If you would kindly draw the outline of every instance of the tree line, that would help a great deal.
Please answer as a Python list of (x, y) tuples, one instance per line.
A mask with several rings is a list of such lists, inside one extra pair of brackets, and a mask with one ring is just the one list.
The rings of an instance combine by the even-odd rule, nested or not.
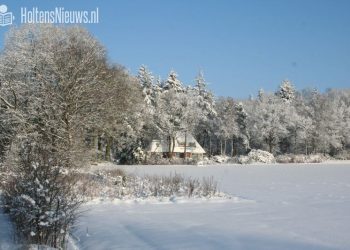
[(208, 156), (215, 155), (223, 155), (234, 156), (246, 154), (252, 149), (261, 149), (277, 155), (284, 154), (328, 154), (332, 156), (346, 152), (350, 146), (350, 89), (333, 90), (329, 88), (325, 93), (321, 93), (316, 89), (304, 89), (298, 92), (290, 80), (283, 80), (274, 93), (265, 93), (261, 88), (256, 96), (245, 100), (236, 100), (231, 97), (216, 97), (208, 89), (202, 71), (194, 80), (194, 86), (185, 87), (178, 78), (176, 73), (172, 71), (164, 82), (160, 80), (155, 81), (151, 73), (146, 67), (142, 65), (137, 76), (143, 90), (143, 98), (148, 107), (152, 122), (157, 131), (152, 138), (163, 137), (173, 138), (181, 131), (188, 131), (193, 134), (198, 141), (205, 149)]

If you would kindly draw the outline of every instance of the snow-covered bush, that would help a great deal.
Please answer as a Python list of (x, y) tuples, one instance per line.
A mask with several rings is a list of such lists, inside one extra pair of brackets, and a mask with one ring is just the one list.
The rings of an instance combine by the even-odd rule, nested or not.
[(214, 196), (217, 191), (217, 183), (212, 176), (211, 177), (203, 178), (202, 183), (202, 190), (203, 196)]
[(65, 170), (66, 163), (63, 157), (62, 158), (54, 152), (42, 145), (28, 142), (20, 145), (15, 155), (7, 160), (8, 177), (2, 184), (5, 207), (15, 225), (16, 230), (20, 239), (27, 243), (41, 244), (56, 247), (64, 247), (69, 229), (76, 217), (76, 212), (83, 199), (74, 191), (75, 175)]
[(250, 162), (249, 161), (249, 157), (245, 155), (242, 155), (238, 157), (238, 163), (241, 164), (249, 164)]
[(243, 164), (262, 163), (274, 163), (276, 162), (274, 157), (273, 154), (270, 153), (266, 151), (253, 149), (254, 150), (251, 150), (247, 156), (240, 156), (239, 159), (239, 163)]
[(149, 165), (184, 165), (182, 164), (190, 165), (194, 165), (198, 163), (199, 161), (195, 159), (189, 158), (183, 159), (185, 158), (164, 158), (160, 155), (149, 155), (146, 159), (146, 161), (142, 163)]
[(139, 164), (143, 162), (145, 157), (145, 153), (141, 147), (136, 143), (135, 144), (131, 143), (129, 144), (131, 145), (125, 146), (123, 147), (117, 155), (118, 161), (121, 164)]
[(343, 151), (334, 156), (335, 159), (340, 160), (350, 160), (350, 151), (343, 150)]
[(239, 157), (233, 157), (218, 155), (212, 157), (211, 158), (205, 157), (201, 160), (197, 162), (196, 161), (196, 165), (208, 165), (225, 164), (235, 164), (240, 163), (239, 161)]
[(275, 157), (277, 163), (291, 163), (291, 155), (287, 154), (283, 155), (279, 155)]
[(205, 157), (203, 160), (198, 162), (197, 164), (200, 165), (204, 165), (221, 164), (234, 164), (238, 163), (238, 157), (232, 157), (224, 155), (217, 155), (210, 158)]
[(281, 163), (319, 163), (324, 161), (327, 160), (327, 157), (321, 154), (303, 155), (285, 154), (287, 155), (282, 155), (276, 156), (276, 162)]
[(208, 178), (203, 178), (202, 180), (191, 178), (185, 178), (184, 176), (177, 174), (166, 176), (151, 175), (142, 177), (133, 175), (128, 175), (124, 172), (119, 170), (114, 171), (100, 171), (93, 173), (82, 173), (80, 176), (80, 181), (77, 188), (84, 187), (86, 190), (86, 196), (89, 198), (130, 199), (139, 199), (173, 197), (173, 196), (182, 197), (207, 197), (222, 196), (222, 194), (218, 192), (217, 183), (212, 177)]
[(217, 156), (213, 156), (212, 159), (214, 162), (219, 163), (226, 163), (230, 157), (229, 156), (221, 155), (215, 155)]
[(314, 154), (312, 155), (308, 155), (307, 157), (307, 161), (305, 162), (310, 163), (320, 163), (327, 160), (327, 157), (321, 154)]
[(162, 155), (158, 154), (148, 154), (145, 162), (143, 163), (150, 165), (169, 165), (170, 163), (170, 159), (168, 158), (163, 158)]

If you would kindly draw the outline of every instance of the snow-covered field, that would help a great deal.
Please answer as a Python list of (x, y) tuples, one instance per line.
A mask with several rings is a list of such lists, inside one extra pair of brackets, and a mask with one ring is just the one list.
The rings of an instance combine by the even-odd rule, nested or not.
[(94, 202), (83, 207), (87, 210), (79, 220), (74, 231), (74, 237), (80, 249), (279, 249), (350, 249), (350, 163), (324, 164), (272, 165), (228, 166), (123, 166), (126, 171), (137, 174), (158, 174), (180, 173), (191, 177), (213, 176), (219, 183), (220, 190), (238, 198), (227, 200), (200, 201), (182, 200), (171, 202)]

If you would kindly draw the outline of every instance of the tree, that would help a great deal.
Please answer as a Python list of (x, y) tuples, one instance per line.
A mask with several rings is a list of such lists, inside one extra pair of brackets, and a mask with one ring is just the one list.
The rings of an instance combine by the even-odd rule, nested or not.
[(250, 130), (249, 134), (253, 135), (252, 142), (254, 145), (254, 147), (261, 148), (265, 145), (270, 153), (275, 152), (277, 146), (281, 138), (285, 137), (287, 133), (287, 129), (285, 125), (286, 114), (281, 99), (272, 95), (270, 96), (266, 96), (262, 102), (260, 100), (253, 102), (250, 108), (249, 125)]
[(216, 120), (216, 127), (217, 125), (216, 134), (219, 138), (220, 146), (220, 155), (226, 155), (227, 151), (227, 141), (231, 139), (231, 155), (235, 154), (234, 153), (234, 140), (238, 137), (238, 133), (239, 129), (236, 121), (235, 104), (232, 98), (220, 98), (216, 104), (217, 115)]
[(154, 105), (155, 98), (154, 85), (154, 78), (152, 74), (148, 69), (146, 66), (142, 65), (139, 70), (137, 77), (142, 89), (144, 100), (148, 106)]
[(166, 81), (165, 82), (163, 86), (163, 90), (167, 91), (173, 89), (177, 92), (183, 92), (184, 90), (184, 88), (182, 82), (178, 80), (178, 76), (176, 72), (172, 70), (171, 70)]
[(169, 156), (173, 158), (173, 154), (175, 145), (175, 140), (177, 133), (181, 131), (181, 125), (183, 113), (183, 107), (181, 101), (183, 93), (179, 93), (174, 89), (170, 89), (162, 93), (157, 101), (156, 110), (154, 114), (154, 119), (155, 125), (160, 135), (166, 137), (168, 142), (169, 148)]
[(258, 97), (259, 101), (263, 102), (264, 97), (264, 93), (265, 94), (263, 89), (260, 89), (258, 92)]
[(214, 96), (210, 90), (208, 90), (207, 85), (208, 85), (204, 77), (203, 71), (200, 71), (195, 80), (195, 84), (193, 89), (195, 97), (194, 98), (196, 101), (199, 109), (198, 111), (200, 115), (195, 130), (195, 135), (197, 139), (205, 148), (206, 145), (206, 150), (210, 156), (211, 155), (212, 149), (212, 140), (214, 136), (214, 120), (216, 119), (217, 113), (215, 109), (215, 103)]
[(237, 123), (239, 130), (239, 137), (241, 140), (246, 152), (250, 150), (250, 145), (249, 143), (250, 137), (248, 129), (248, 115), (243, 106), (243, 104), (244, 103), (240, 102), (235, 106), (235, 110), (237, 118)]
[(184, 153), (184, 157), (186, 160), (187, 154), (187, 137), (188, 133), (193, 133), (199, 122), (204, 121), (206, 117), (206, 113), (205, 113), (200, 105), (202, 103), (197, 99), (201, 97), (199, 96), (198, 96), (195, 90), (191, 88), (189, 88), (183, 93), (179, 94), (180, 102), (180, 104), (182, 108), (182, 114), (180, 128), (185, 134)]
[(279, 89), (276, 93), (280, 98), (286, 102), (289, 102), (293, 100), (295, 96), (294, 97), (295, 91), (295, 89), (292, 83), (288, 80), (283, 80), (281, 84)]
[(96, 107), (100, 100), (99, 94), (105, 78), (105, 50), (86, 30), (78, 27), (62, 28), (49, 25), (25, 25), (19, 28), (12, 29), (8, 35), (4, 50), (1, 55), (0, 71), (1, 93), (2, 106), (1, 115), (7, 119), (7, 123), (13, 125), (10, 137), (8, 156), (4, 164), (8, 177), (2, 184), (6, 203), (9, 209), (10, 215), (15, 223), (19, 233), (26, 241), (39, 244), (48, 244), (55, 247), (64, 247), (67, 229), (73, 224), (77, 209), (81, 201), (78, 197), (74, 186), (75, 178), (63, 176), (63, 173), (83, 164), (85, 148), (85, 135), (91, 121), (97, 116)]

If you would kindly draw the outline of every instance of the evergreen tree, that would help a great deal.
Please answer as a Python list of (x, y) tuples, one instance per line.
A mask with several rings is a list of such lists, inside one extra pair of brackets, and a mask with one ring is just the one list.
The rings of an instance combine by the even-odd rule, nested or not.
[(264, 98), (264, 90), (262, 89), (260, 89), (258, 93), (258, 97), (259, 101), (261, 101), (262, 102)]
[(243, 104), (244, 103), (240, 102), (235, 106), (235, 109), (237, 117), (237, 123), (239, 128), (240, 134), (239, 136), (246, 151), (248, 151), (250, 150), (250, 146), (249, 142), (250, 138), (248, 130), (248, 126), (247, 122), (248, 115), (243, 106)]
[(144, 102), (145, 101), (147, 105), (153, 105), (155, 96), (154, 95), (154, 78), (152, 74), (148, 69), (146, 66), (142, 65), (139, 70), (138, 73), (137, 78), (141, 86), (144, 98)]
[(167, 91), (172, 89), (176, 91), (177, 92), (184, 92), (184, 87), (182, 83), (178, 78), (178, 76), (176, 72), (172, 70), (171, 70), (166, 81), (165, 82), (163, 86), (163, 89)]
[(292, 83), (288, 80), (283, 80), (279, 88), (279, 90), (276, 94), (283, 100), (286, 102), (291, 102), (295, 97), (295, 89)]

